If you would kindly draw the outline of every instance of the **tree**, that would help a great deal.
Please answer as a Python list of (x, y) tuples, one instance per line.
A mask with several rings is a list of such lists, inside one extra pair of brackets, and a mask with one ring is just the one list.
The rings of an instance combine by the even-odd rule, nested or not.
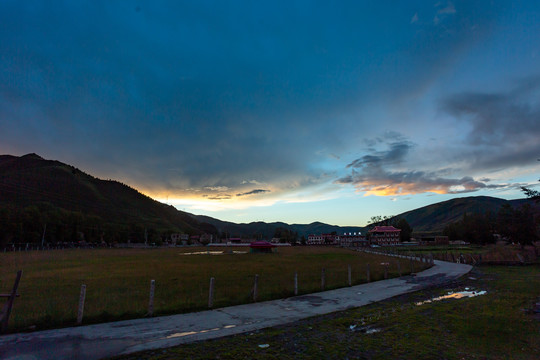
[[(531, 190), (530, 188), (526, 187), (521, 187), (522, 192), (530, 199), (532, 199), (539, 203), (540, 200), (540, 192), (535, 190)], [(537, 160), (540, 161), (540, 159)], [(540, 182), (540, 179), (539, 180)]]
[(406, 241), (410, 241), (413, 230), (413, 229), (409, 224), (404, 218), (400, 218), (396, 223), (396, 227), (400, 229), (401, 230), (400, 235), (400, 241), (402, 242)]
[(393, 220), (395, 220), (395, 216), (383, 216), (377, 215), (379, 216), (372, 216), (368, 225), (369, 227), (380, 226), (387, 226), (392, 224)]
[(540, 191), (532, 190), (526, 187), (521, 187), (522, 192), (530, 199), (532, 199), (539, 203), (540, 200)]

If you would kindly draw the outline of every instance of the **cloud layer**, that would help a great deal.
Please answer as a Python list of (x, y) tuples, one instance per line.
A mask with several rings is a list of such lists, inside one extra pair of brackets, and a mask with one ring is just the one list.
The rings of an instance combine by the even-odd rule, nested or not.
[[(30, 0), (0, 2), (0, 152), (21, 154), (33, 152), (69, 163), (103, 178), (116, 178), (158, 198), (178, 198), (216, 203), (297, 203), (333, 199), (354, 188), (363, 194), (394, 195), (430, 192), (450, 194), (503, 188), (514, 183), (513, 176), (540, 156), (539, 53), (539, 6), (533, 2), (513, 3), (503, 2), (439, 1), (327, 2), (275, 1), (266, 3), (243, 1), (217, 2), (115, 2), (99, 1), (50, 4)], [(512, 169), (512, 176), (500, 177), (501, 171)], [(343, 199), (362, 198), (353, 194)]]
[(489, 185), (484, 182), (475, 180), (469, 176), (458, 178), (450, 178), (442, 176), (448, 169), (441, 171), (403, 170), (395, 170), (402, 168), (407, 161), (410, 150), (414, 148), (414, 144), (406, 141), (392, 142), (386, 144), (389, 150), (378, 151), (367, 154), (347, 165), (347, 168), (352, 168), (352, 173), (335, 181), (339, 184), (353, 184), (358, 191), (363, 192), (367, 195), (389, 196), (419, 194), (429, 192), (441, 194), (454, 194), (472, 192), (482, 189), (491, 189), (503, 187), (505, 185)]
[[(385, 138), (377, 138), (366, 141), (369, 152), (347, 165), (353, 172), (335, 181), (339, 184), (353, 184), (358, 191), (371, 195), (391, 196), (416, 194), (429, 192), (443, 194), (457, 194), (489, 189), (513, 188), (519, 185), (511, 183), (491, 184), (489, 179), (481, 177), (487, 173), (491, 173), (505, 169), (513, 169), (521, 167), (530, 167), (540, 152), (540, 84), (540, 78), (533, 77), (520, 81), (507, 91), (486, 93), (468, 92), (453, 94), (440, 100), (440, 108), (456, 125), (464, 131), (454, 142), (451, 156), (434, 156), (438, 160), (436, 164), (430, 164), (430, 169), (425, 169), (415, 161), (431, 151), (428, 144), (417, 146), (398, 134), (387, 134)], [(378, 144), (384, 144), (386, 149), (377, 151), (372, 147)], [(462, 176), (456, 177), (447, 177), (452, 174)], [(474, 176), (479, 176), (481, 180), (475, 180)]]

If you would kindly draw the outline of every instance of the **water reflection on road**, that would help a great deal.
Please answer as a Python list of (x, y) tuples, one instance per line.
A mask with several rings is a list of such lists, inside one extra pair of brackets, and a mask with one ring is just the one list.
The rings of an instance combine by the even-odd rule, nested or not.
[(182, 337), (196, 334), (200, 334), (209, 332), (214, 331), (218, 331), (223, 329), (227, 329), (236, 327), (236, 325), (227, 325), (222, 328), (216, 328), (198, 331), (193, 331), (177, 333), (167, 336), (167, 339), (179, 337)]

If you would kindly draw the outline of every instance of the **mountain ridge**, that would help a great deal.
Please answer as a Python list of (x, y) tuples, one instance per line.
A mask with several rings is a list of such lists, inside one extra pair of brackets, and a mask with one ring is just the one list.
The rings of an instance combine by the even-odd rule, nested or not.
[[(24, 209), (35, 207), (38, 211), (33, 210), (34, 223), (24, 225), (33, 229), (27, 239), (34, 239), (43, 231), (35, 222), (44, 227), (60, 216), (72, 219), (67, 223), (58, 225), (58, 233), (69, 231), (71, 239), (77, 238), (77, 233), (86, 233), (91, 229), (95, 232), (94, 239), (117, 230), (121, 235), (109, 237), (120, 241), (126, 237), (135, 241), (146, 240), (149, 231), (154, 238), (176, 232), (191, 234), (210, 233), (227, 237), (264, 238), (270, 239), (276, 235), (306, 237), (310, 234), (356, 232), (365, 232), (368, 227), (330, 225), (317, 221), (307, 224), (288, 224), (284, 222), (266, 222), (236, 223), (221, 220), (207, 216), (188, 213), (157, 201), (118, 181), (98, 179), (72, 166), (56, 160), (47, 160), (33, 153), (22, 156), (0, 155), (0, 216), (0, 229), (11, 234), (9, 239), (0, 233), (0, 241), (18, 240), (16, 232), (7, 220), (18, 221), (13, 213), (20, 217)], [(514, 207), (527, 203), (527, 199), (508, 200), (484, 196), (451, 199), (408, 211), (393, 217), (406, 219), (415, 232), (441, 233), (446, 225), (460, 220), (464, 213), (484, 213), (488, 211), (497, 212), (500, 207), (507, 203)], [(534, 204), (537, 212), (540, 205)]]

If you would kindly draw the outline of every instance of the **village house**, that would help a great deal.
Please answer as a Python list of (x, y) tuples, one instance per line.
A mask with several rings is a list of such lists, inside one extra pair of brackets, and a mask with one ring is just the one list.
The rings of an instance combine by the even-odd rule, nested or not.
[(369, 230), (368, 235), (370, 244), (374, 245), (383, 246), (396, 245), (400, 243), (400, 234), (401, 230), (396, 228), (392, 226), (375, 226), (373, 229)]
[(344, 247), (365, 247), (369, 246), (369, 243), (366, 237), (359, 232), (357, 233), (345, 233), (344, 235), (340, 236), (340, 245)]
[(189, 235), (187, 234), (174, 233), (170, 235), (171, 239), (171, 245), (187, 245), (189, 240)]
[(339, 245), (340, 243), (340, 238), (338, 235), (330, 234), (319, 234), (321, 235), (310, 234), (308, 237), (307, 241), (307, 245)]

